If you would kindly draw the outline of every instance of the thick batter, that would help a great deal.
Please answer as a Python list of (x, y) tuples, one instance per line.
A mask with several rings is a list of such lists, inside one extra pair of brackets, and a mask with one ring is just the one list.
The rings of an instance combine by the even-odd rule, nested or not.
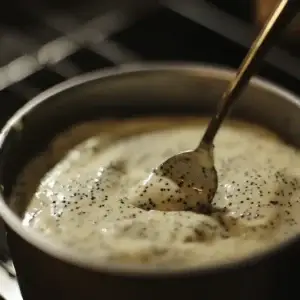
[[(15, 207), (20, 199), (28, 198), (29, 204), (22, 214), (24, 226), (29, 226), (40, 231), (55, 243), (60, 243), (73, 250), (101, 261), (111, 261), (123, 263), (144, 264), (169, 268), (191, 266), (235, 260), (272, 246), (300, 232), (300, 155), (299, 151), (285, 144), (270, 132), (255, 125), (234, 121), (227, 122), (220, 131), (215, 143), (215, 162), (219, 177), (219, 187), (213, 203), (213, 211), (210, 215), (198, 214), (186, 211), (163, 211), (163, 203), (159, 204), (160, 210), (156, 210), (150, 197), (145, 205), (145, 209), (136, 206), (136, 193), (133, 192), (141, 180), (145, 179), (152, 169), (169, 157), (182, 151), (192, 149), (196, 146), (207, 123), (207, 119), (180, 118), (166, 119), (147, 119), (118, 122), (110, 121), (86, 123), (73, 128), (55, 139), (47, 151), (33, 161), (25, 170), (20, 179), (13, 195)], [(157, 189), (168, 188), (157, 185)], [(154, 191), (153, 195), (160, 195)]]

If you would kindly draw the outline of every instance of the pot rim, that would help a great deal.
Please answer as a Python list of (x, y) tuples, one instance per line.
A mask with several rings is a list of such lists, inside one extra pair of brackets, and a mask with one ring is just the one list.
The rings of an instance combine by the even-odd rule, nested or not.
[[(153, 268), (145, 266), (127, 265), (123, 265), (110, 262), (96, 262), (77, 253), (71, 251), (64, 247), (52, 243), (42, 234), (28, 227), (23, 226), (20, 219), (9, 207), (4, 200), (0, 193), (0, 215), (8, 227), (16, 233), (21, 238), (39, 250), (54, 258), (76, 266), (97, 271), (130, 276), (160, 276), (176, 276), (196, 274), (201, 275), (223, 271), (225, 272), (256, 263), (300, 242), (300, 237), (297, 236), (289, 239), (281, 244), (259, 253), (231, 262), (207, 264), (208, 265), (176, 269), (171, 269)], [(200, 77), (216, 78), (228, 80), (235, 74), (235, 70), (226, 67), (191, 63), (177, 63), (157, 63), (127, 64), (103, 69), (74, 77), (59, 84), (41, 93), (28, 102), (16, 112), (7, 122), (0, 133), (0, 150), (5, 143), (8, 133), (19, 123), (21, 119), (37, 106), (52, 97), (64, 91), (85, 83), (104, 78), (118, 76), (124, 74), (141, 72), (142, 71), (165, 71), (194, 72), (199, 73)], [(259, 89), (268, 90), (280, 96), (284, 99), (296, 105), (300, 109), (300, 99), (292, 93), (266, 80), (256, 77), (251, 80), (250, 85)]]

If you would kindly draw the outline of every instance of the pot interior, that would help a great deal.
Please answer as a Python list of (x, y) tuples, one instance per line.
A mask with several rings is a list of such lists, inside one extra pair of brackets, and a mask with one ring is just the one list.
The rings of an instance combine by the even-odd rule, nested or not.
[[(225, 88), (228, 81), (232, 76), (231, 72), (207, 68), (156, 68), (131, 72), (116, 72), (108, 73), (109, 76), (103, 76), (99, 73), (80, 78), (65, 84), (58, 88), (48, 92), (35, 99), (13, 118), (5, 140), (1, 146), (0, 163), (0, 183), (4, 188), (4, 200), (8, 201), (10, 193), (18, 175), (23, 168), (31, 159), (44, 149), (54, 136), (72, 125), (86, 120), (99, 119), (119, 119), (152, 116), (191, 115), (211, 115), (215, 108), (217, 102)], [(268, 84), (255, 80), (245, 91), (232, 112), (232, 116), (262, 124), (277, 133), (284, 139), (298, 147), (300, 146), (300, 117), (300, 107), (293, 97)], [(22, 209), (25, 203), (17, 205)]]

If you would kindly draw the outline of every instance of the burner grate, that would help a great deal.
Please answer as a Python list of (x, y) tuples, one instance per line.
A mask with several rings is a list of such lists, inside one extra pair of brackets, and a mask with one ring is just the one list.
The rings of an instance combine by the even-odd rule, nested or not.
[[(54, 73), (63, 77), (60, 81), (88, 71), (134, 60), (133, 54), (115, 43), (111, 42), (109, 38), (112, 33), (123, 29), (145, 13), (152, 10), (156, 5), (149, 5), (145, 2), (142, 10), (137, 6), (129, 6), (123, 9), (112, 10), (96, 15), (92, 5), (89, 10), (79, 11), (72, 13), (52, 10), (44, 7), (35, 7), (36, 11), (27, 9), (25, 14), (20, 15), (17, 8), (15, 13), (21, 20), (11, 22), (7, 21), (4, 25), (0, 23), (0, 31), (2, 35), (0, 57), (0, 90), (11, 89), (11, 85), (16, 82), (24, 81), (24, 86), (33, 83), (39, 90), (47, 88), (50, 82), (58, 83)], [(18, 10), (25, 9), (21, 5)], [(33, 78), (28, 78), (38, 72)], [(45, 80), (48, 74), (50, 79)], [(38, 80), (39, 75), (43, 76)]]

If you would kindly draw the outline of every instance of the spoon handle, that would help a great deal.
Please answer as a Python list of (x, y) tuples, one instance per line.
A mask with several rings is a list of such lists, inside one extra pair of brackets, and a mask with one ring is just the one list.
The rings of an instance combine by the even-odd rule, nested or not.
[(300, 10), (300, 0), (281, 0), (280, 2), (253, 43), (251, 47), (239, 68), (239, 69), (234, 79), (230, 82), (229, 86), (223, 95), (219, 103), (216, 115), (211, 120), (202, 139), (198, 148), (203, 146), (210, 147), (213, 143), (215, 136), (233, 104), (248, 83), (251, 77), (256, 71), (264, 57), (267, 51), (271, 49), (279, 35), (292, 20)]

